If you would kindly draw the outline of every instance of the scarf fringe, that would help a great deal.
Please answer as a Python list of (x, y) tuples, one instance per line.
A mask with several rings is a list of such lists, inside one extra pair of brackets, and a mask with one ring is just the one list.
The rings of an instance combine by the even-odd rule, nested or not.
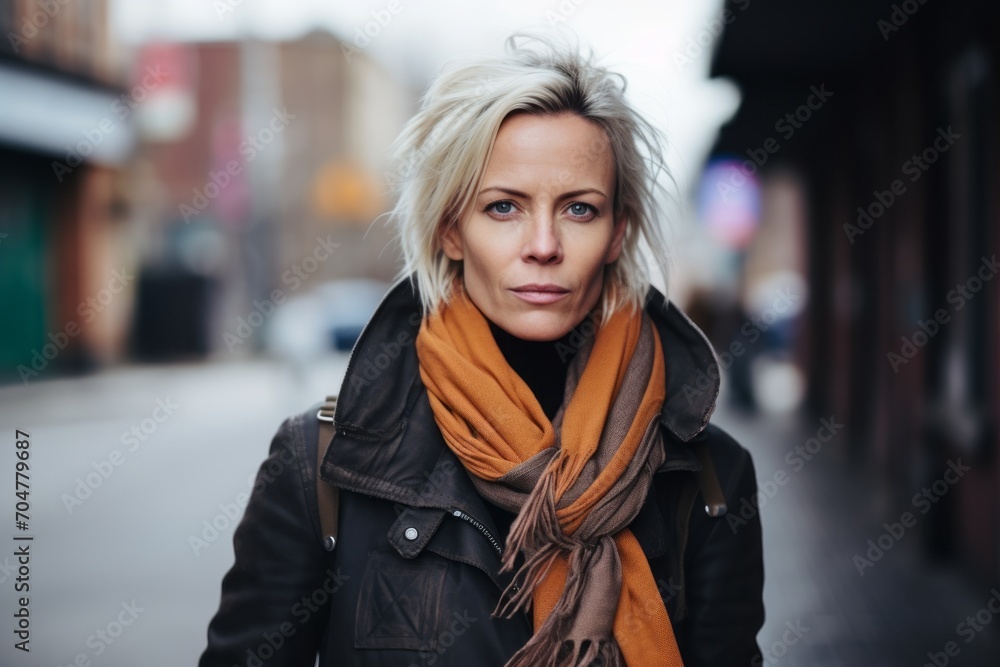
[(505, 591), (506, 601), (493, 612), (503, 617), (509, 617), (521, 610), (530, 610), (534, 591), (545, 578), (559, 553), (574, 549), (580, 544), (565, 535), (559, 522), (555, 507), (555, 486), (559, 470), (564, 464), (564, 458), (558, 455), (541, 475), (538, 482), (526, 499), (523, 507), (511, 526), (506, 543), (506, 548), (502, 561), (501, 572), (512, 570), (517, 555), (522, 552), (526, 555), (524, 562)]
[[(575, 542), (569, 554), (568, 575), (561, 595), (545, 621), (524, 647), (514, 655), (505, 667), (626, 667), (616, 640), (610, 637), (588, 638), (580, 640), (564, 639), (571, 631), (572, 619), (576, 616), (586, 581), (585, 573), (598, 550), (596, 546)], [(555, 559), (564, 549), (548, 543), (529, 557), (509, 588), (514, 587), (523, 574), (524, 582), (516, 593), (509, 598), (500, 613), (504, 616), (530, 606), (534, 589), (544, 578)]]
[(540, 477), (511, 526), (507, 540), (507, 549), (502, 560), (502, 571), (512, 570), (518, 552), (522, 551), (526, 554), (531, 554), (542, 546), (554, 545), (566, 549), (572, 548), (575, 542), (564, 534), (556, 512), (555, 488), (558, 472), (563, 463), (564, 457), (558, 454)]
[(555, 648), (549, 650), (544, 642), (533, 639), (513, 655), (504, 667), (627, 667), (620, 649), (614, 640), (599, 641), (588, 639), (579, 641), (567, 640), (556, 643)]
[(493, 612), (501, 617), (509, 618), (522, 609), (526, 611), (531, 609), (534, 590), (537, 586), (547, 575), (559, 552), (557, 548), (548, 546), (537, 551), (527, 559), (505, 591), (502, 600), (507, 600)]

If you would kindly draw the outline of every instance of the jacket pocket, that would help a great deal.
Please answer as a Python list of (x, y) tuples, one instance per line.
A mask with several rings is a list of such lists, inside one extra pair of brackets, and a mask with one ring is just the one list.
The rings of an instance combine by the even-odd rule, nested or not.
[(412, 560), (403, 559), (393, 552), (377, 551), (371, 553), (366, 566), (359, 593), (355, 629), (355, 647), (361, 649), (385, 649), (434, 650), (441, 616), (441, 599), (448, 567), (448, 562), (429, 553)]

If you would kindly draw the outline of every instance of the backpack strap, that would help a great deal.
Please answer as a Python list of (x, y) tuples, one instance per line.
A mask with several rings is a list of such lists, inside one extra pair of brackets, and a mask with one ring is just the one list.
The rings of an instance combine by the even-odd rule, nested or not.
[(316, 416), (319, 422), (319, 430), (317, 448), (316, 486), (318, 507), (324, 548), (328, 551), (333, 551), (337, 544), (338, 530), (339, 488), (328, 483), (320, 476), (320, 470), (328, 448), (335, 434), (334, 416), (336, 408), (338, 395), (327, 396), (323, 405), (318, 411)]
[(708, 447), (706, 443), (691, 441), (690, 446), (701, 465), (703, 469), (697, 473), (698, 485), (705, 503), (705, 511), (711, 518), (717, 518), (725, 515), (728, 509)]
[(684, 482), (676, 491), (677, 506), (675, 523), (677, 534), (676, 555), (671, 566), (670, 582), (677, 581), (681, 583), (671, 600), (674, 606), (669, 616), (673, 622), (679, 622), (685, 619), (688, 613), (686, 590), (685, 554), (694, 504), (700, 491), (704, 504), (704, 510), (707, 516), (718, 519), (727, 513), (727, 506), (705, 438), (696, 438), (684, 444), (695, 456), (703, 468), (691, 477), (685, 476)]

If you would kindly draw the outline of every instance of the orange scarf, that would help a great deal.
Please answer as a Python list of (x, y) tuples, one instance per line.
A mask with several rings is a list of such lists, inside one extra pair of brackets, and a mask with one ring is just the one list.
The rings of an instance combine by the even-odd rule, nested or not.
[[(518, 514), (507, 540), (504, 569), (511, 569), (516, 552), (523, 551), (527, 559), (514, 581), (525, 581), (519, 596), (514, 594), (505, 609), (531, 606), (535, 636), (507, 665), (585, 665), (603, 655), (606, 664), (634, 667), (674, 667), (683, 665), (672, 627), (645, 554), (628, 526), (645, 501), (653, 473), (665, 456), (658, 422), (665, 395), (665, 368), (659, 334), (646, 314), (620, 311), (584, 343), (571, 362), (564, 404), (551, 423), (527, 384), (511, 369), (495, 341), (486, 318), (459, 284), (451, 303), (423, 320), (416, 342), (421, 374), (438, 427), (451, 450), (459, 457), (484, 497)], [(536, 483), (525, 489), (525, 478)], [(519, 590), (512, 584), (505, 595)]]

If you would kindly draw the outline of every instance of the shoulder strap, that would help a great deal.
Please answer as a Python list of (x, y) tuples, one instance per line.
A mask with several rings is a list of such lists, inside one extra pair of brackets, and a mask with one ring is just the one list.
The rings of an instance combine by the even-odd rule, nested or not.
[(337, 395), (328, 396), (316, 415), (319, 422), (319, 431), (317, 449), (316, 485), (318, 506), (324, 548), (328, 551), (333, 551), (337, 545), (338, 529), (339, 488), (328, 483), (320, 476), (320, 470), (328, 448), (335, 434), (334, 418), (337, 402)]
[(693, 480), (688, 477), (679, 491), (676, 520), (678, 541), (677, 548), (677, 556), (674, 561), (671, 582), (675, 576), (681, 584), (674, 601), (674, 610), (671, 614), (671, 620), (677, 622), (684, 620), (688, 613), (686, 590), (684, 583), (686, 579), (685, 566), (687, 542), (694, 503), (699, 491), (703, 499), (705, 513), (712, 518), (718, 518), (727, 514), (727, 506), (709, 450), (706, 442), (697, 438), (686, 444), (694, 454), (702, 467)]
[(706, 442), (691, 442), (690, 445), (695, 455), (702, 466), (702, 470), (697, 475), (699, 488), (705, 503), (705, 511), (710, 517), (717, 518), (723, 516), (727, 513), (727, 504), (718, 479), (711, 456)]

